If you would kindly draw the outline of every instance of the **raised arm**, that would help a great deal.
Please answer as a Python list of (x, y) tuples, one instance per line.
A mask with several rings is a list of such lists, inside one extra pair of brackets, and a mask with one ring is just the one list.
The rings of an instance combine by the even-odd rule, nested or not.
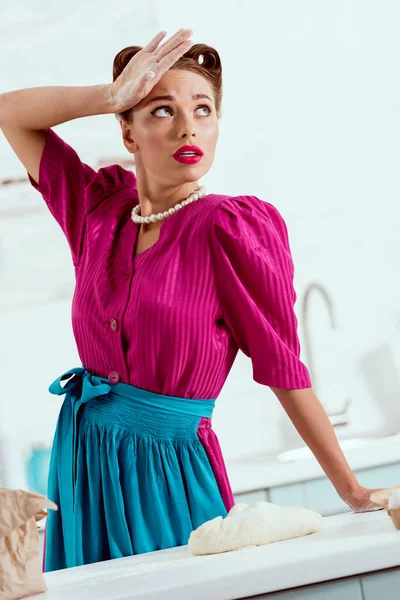
[(133, 57), (113, 83), (90, 86), (59, 86), (26, 88), (0, 94), (0, 128), (18, 157), (34, 180), (39, 184), (39, 168), (48, 130), (55, 126), (81, 117), (112, 113), (116, 114), (131, 108), (140, 102), (151, 90), (164, 73), (191, 47), (192, 41), (188, 39), (193, 32), (183, 28), (160, 46), (160, 42), (165, 36), (167, 32), (161, 31), (140, 51)]

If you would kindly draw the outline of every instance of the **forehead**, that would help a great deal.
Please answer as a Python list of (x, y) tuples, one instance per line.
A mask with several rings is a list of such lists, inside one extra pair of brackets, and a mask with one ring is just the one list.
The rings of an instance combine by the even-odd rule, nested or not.
[(199, 74), (192, 71), (180, 69), (169, 69), (160, 79), (148, 95), (148, 98), (161, 95), (170, 95), (174, 96), (179, 100), (191, 100), (192, 96), (201, 93), (208, 94), (212, 99), (213, 95), (211, 86), (207, 79)]

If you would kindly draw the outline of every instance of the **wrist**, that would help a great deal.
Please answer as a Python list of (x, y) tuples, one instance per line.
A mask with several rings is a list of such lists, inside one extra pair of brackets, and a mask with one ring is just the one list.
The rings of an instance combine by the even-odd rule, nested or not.
[(339, 495), (343, 501), (350, 501), (355, 499), (362, 495), (364, 488), (359, 483), (356, 479), (354, 481), (350, 482), (345, 486), (341, 486), (337, 491)]
[(118, 104), (114, 89), (113, 84), (107, 84), (103, 87), (105, 87), (105, 100), (110, 110), (109, 112), (117, 113), (121, 111), (121, 107)]

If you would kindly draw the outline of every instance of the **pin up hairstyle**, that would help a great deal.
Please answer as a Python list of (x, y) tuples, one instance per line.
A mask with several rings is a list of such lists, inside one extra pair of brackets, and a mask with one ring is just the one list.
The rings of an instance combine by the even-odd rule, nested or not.
[[(195, 44), (183, 55), (174, 64), (170, 69), (176, 69), (192, 71), (204, 77), (210, 84), (213, 91), (216, 109), (216, 113), (219, 119), (221, 115), (222, 87), (222, 70), (221, 61), (218, 52), (213, 48), (204, 44)], [(117, 79), (134, 55), (143, 48), (139, 46), (129, 46), (118, 52), (114, 59), (113, 66), (113, 82)], [(132, 108), (115, 116), (119, 119), (122, 119), (129, 124), (132, 122), (133, 112)]]

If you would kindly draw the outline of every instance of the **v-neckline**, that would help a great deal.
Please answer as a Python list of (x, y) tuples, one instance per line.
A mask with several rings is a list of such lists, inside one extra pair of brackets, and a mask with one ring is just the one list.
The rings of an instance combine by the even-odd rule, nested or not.
[[(160, 244), (162, 240), (162, 237), (165, 233), (164, 229), (166, 225), (169, 221), (169, 219), (175, 215), (171, 215), (165, 219), (161, 225), (159, 232), (159, 236), (156, 242), (149, 247), (138, 254), (133, 256), (133, 263), (136, 264), (143, 255), (148, 255), (151, 250), (156, 246)], [(135, 238), (132, 255), (134, 251), (135, 252), (140, 225), (139, 223), (134, 223), (130, 217), (131, 224), (136, 228)], [(203, 200), (210, 194), (206, 194), (208, 195), (202, 197), (202, 201)], [(189, 208), (189, 204), (188, 206), (183, 208)]]
[[(142, 255), (146, 254), (161, 242), (164, 228), (168, 220), (167, 218), (160, 226), (158, 239), (150, 246), (144, 250), (143, 250), (138, 254), (133, 255), (133, 261), (136, 262)], [(134, 223), (131, 218), (131, 223), (135, 226), (136, 230), (134, 245), (133, 252), (135, 252), (138, 239), (138, 235), (140, 230), (140, 223)]]

